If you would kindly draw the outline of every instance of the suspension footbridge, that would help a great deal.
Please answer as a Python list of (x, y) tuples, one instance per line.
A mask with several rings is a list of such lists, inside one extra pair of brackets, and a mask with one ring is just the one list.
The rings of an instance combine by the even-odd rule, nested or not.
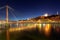
[(13, 15), (16, 20), (17, 18), (17, 16), (12, 12), (15, 10), (7, 5), (2, 7), (1, 6), (0, 10), (4, 8), (6, 8), (6, 16), (5, 20), (1, 20), (0, 23), (0, 29), (3, 28), (5, 28), (3, 29), (7, 31), (6, 32), (7, 40), (9, 40), (9, 32), (15, 32), (19, 31), (19, 32), (23, 30), (30, 30), (38, 28), (38, 30), (41, 30), (39, 31), (43, 30), (46, 31), (44, 32), (48, 34), (50, 31), (52, 26), (53, 27), (55, 28), (56, 26), (60, 27), (60, 21), (53, 21), (49, 20), (45, 21), (44, 19), (44, 21), (38, 20), (39, 21), (26, 20), (22, 21), (24, 20), (18, 21), (20, 20), (14, 21), (10, 20), (9, 17), (9, 9), (12, 15)]

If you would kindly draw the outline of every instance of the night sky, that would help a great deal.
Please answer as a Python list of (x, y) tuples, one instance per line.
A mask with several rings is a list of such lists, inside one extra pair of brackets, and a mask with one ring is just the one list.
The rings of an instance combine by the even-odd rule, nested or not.
[[(49, 15), (56, 14), (58, 10), (59, 14), (60, 12), (60, 1), (58, 0), (0, 0), (0, 7), (7, 5), (7, 4), (15, 10), (13, 12), (13, 10), (9, 10), (9, 19), (12, 20), (20, 20), (34, 17), (40, 16), (46, 13), (51, 14)], [(0, 19), (5, 19), (5, 10), (6, 12), (5, 8), (1, 9), (0, 10)], [(16, 15), (17, 19), (11, 14), (14, 13), (12, 14)], [(12, 11), (12, 13), (10, 12)]]

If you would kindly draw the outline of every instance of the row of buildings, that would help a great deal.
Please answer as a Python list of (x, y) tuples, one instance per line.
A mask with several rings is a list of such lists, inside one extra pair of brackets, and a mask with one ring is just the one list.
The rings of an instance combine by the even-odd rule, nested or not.
[[(53, 26), (59, 26), (60, 28), (60, 15), (52, 15), (48, 16), (48, 14), (47, 14), (43, 16), (39, 16), (35, 18), (32, 18), (28, 20), (29, 19), (25, 20), (21, 20), (15, 21), (11, 21), (7, 22), (10, 24), (10, 27), (28, 27), (37, 26), (41, 25), (39, 26), (45, 26), (46, 24), (50, 24), (51, 26), (55, 25)], [(6, 22), (6, 20), (0, 20), (0, 28), (5, 26)]]

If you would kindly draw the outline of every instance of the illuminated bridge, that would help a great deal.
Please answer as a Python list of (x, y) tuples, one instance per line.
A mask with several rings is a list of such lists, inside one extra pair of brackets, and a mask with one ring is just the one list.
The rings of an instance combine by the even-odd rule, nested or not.
[[(42, 20), (40, 19), (38, 21), (33, 21), (33, 20), (21, 20), (20, 22), (18, 19), (17, 21), (12, 21), (12, 20), (9, 20), (9, 17), (8, 17), (8, 9), (10, 9), (13, 16), (17, 19), (17, 17), (12, 13), (12, 11), (15, 11), (13, 10), (14, 9), (8, 6), (7, 4), (6, 6), (0, 8), (1, 9), (6, 7), (6, 19), (5, 20), (0, 20), (0, 34), (2, 30), (6, 30), (6, 39), (9, 40), (9, 36), (10, 35), (9, 32), (16, 32), (19, 31), (19, 32), (24, 30), (32, 30), (38, 28), (39, 31), (39, 33), (40, 31), (44, 31), (44, 32), (46, 35), (49, 35), (51, 28), (53, 27), (55, 29), (56, 27), (60, 27), (60, 21), (52, 21), (52, 20), (46, 19), (46, 20), (44, 19)], [(47, 16), (47, 14), (45, 16)], [(43, 21), (44, 20), (44, 21)]]
[[(6, 20), (0, 20), (0, 28), (5, 28), (6, 27), (6, 23), (9, 24), (9, 29), (12, 32), (12, 31), (20, 31), (20, 30), (24, 30), (24, 29), (32, 29), (32, 28), (36, 28), (37, 27), (39, 28), (39, 31), (40, 29), (45, 28), (45, 27), (48, 28), (46, 30), (53, 26), (53, 27), (60, 27), (60, 21), (52, 21), (52, 20), (47, 19), (43, 21), (42, 20), (34, 21), (33, 20), (26, 20), (24, 21), (24, 20), (19, 21), (17, 20), (17, 21), (11, 21), (11, 20), (8, 20), (8, 7), (9, 9), (13, 10), (12, 8), (7, 5), (7, 6), (4, 6), (4, 7), (0, 8), (1, 10), (2, 8), (6, 7)], [(11, 12), (13, 15), (17, 19), (17, 17)], [(47, 27), (46, 26), (47, 26)]]

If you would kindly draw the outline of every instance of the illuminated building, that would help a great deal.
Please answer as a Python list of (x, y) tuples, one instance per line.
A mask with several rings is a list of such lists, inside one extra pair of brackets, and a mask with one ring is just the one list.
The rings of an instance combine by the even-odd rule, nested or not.
[[(13, 21), (8, 21), (8, 23), (9, 23), (11, 28), (20, 28), (18, 27), (22, 28), (21, 27), (25, 28), (26, 27), (33, 28), (37, 28), (37, 26), (39, 31), (44, 31), (46, 33), (44, 34), (49, 33), (51, 32), (51, 28), (57, 29), (56, 28), (56, 27), (60, 27), (60, 15), (49, 15), (51, 16), (48, 15), (46, 16), (39, 16), (35, 18), (30, 18), (29, 20), (25, 20)], [(5, 26), (6, 21), (4, 20), (0, 20), (0, 24), (5, 24), (3, 25)], [(1, 28), (1, 25), (0, 26)]]

